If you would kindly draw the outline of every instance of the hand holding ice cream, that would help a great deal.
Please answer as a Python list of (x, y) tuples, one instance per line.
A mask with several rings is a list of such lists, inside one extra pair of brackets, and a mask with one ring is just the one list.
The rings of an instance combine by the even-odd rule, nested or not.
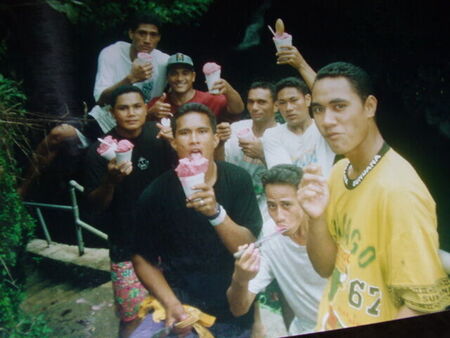
[(151, 56), (146, 53), (138, 53), (138, 55), (132, 64), (131, 72), (128, 76), (128, 80), (132, 83), (141, 82), (151, 78), (153, 71), (153, 66), (151, 62)]
[[(273, 40), (275, 45), (278, 52), (282, 51), (285, 47), (292, 46), (292, 36), (286, 32), (285, 31), (284, 23), (281, 19), (277, 19), (275, 27), (276, 27), (276, 30), (274, 34)], [(271, 30), (273, 34), (273, 30), (271, 29)]]
[(184, 191), (187, 198), (189, 199), (191, 195), (197, 191), (191, 187), (205, 182), (205, 174), (208, 168), (208, 159), (204, 158), (201, 154), (197, 154), (193, 153), (190, 157), (181, 159), (180, 158), (179, 163), (175, 170), (181, 182)]

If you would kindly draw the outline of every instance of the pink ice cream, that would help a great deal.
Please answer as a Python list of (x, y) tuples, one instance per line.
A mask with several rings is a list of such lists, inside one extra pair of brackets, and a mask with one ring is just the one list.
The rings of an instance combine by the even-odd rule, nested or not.
[(100, 155), (104, 154), (106, 152), (111, 149), (112, 146), (114, 150), (115, 150), (117, 146), (117, 140), (112, 137), (113, 136), (107, 135), (103, 140), (103, 142), (100, 142), (99, 146), (97, 149), (97, 153)]
[(184, 158), (179, 160), (179, 163), (175, 170), (179, 177), (184, 177), (193, 176), (201, 173), (205, 173), (208, 168), (208, 160), (200, 154), (191, 154), (190, 158)]
[(133, 149), (134, 145), (129, 141), (125, 139), (123, 139), (118, 142), (116, 150), (116, 153), (121, 153), (126, 152)]
[(280, 40), (292, 38), (292, 37), (289, 33), (283, 32), (282, 34), (276, 33), (274, 37), (273, 36), (274, 41), (276, 39)]
[(209, 63), (205, 63), (203, 67), (203, 73), (206, 75), (210, 75), (215, 72), (221, 70), (221, 66), (213, 62), (207, 62)]
[(142, 61), (150, 63), (152, 59), (151, 55), (147, 53), (143, 52), (140, 52), (137, 54), (137, 58)]

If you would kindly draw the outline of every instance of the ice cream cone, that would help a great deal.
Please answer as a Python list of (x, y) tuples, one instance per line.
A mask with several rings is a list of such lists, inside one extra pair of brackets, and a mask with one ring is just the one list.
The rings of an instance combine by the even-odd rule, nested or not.
[(196, 175), (183, 177), (179, 177), (180, 180), (185, 194), (187, 198), (188, 198), (196, 192), (199, 191), (191, 188), (194, 186), (205, 182), (205, 172), (204, 174), (203, 172)]
[(125, 152), (115, 152), (116, 156), (116, 163), (119, 164), (120, 164), (127, 161), (131, 161), (132, 155), (132, 149), (129, 150)]

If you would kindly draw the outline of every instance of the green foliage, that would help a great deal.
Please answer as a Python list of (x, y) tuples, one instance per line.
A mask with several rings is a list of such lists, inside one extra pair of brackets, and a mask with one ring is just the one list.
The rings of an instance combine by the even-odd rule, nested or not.
[(19, 305), (23, 298), (23, 267), (24, 249), (33, 232), (35, 225), (22, 203), (16, 191), (16, 183), (17, 167), (12, 154), (12, 148), (20, 132), (18, 127), (12, 127), (9, 123), (12, 116), (21, 115), (25, 113), (22, 106), (26, 99), (25, 95), (21, 92), (17, 83), (0, 75), (0, 133), (2, 137), (0, 143), (0, 265), (0, 336), (6, 335), (10, 337), (28, 336), (37, 337), (44, 337), (48, 331), (41, 318), (33, 318), (25, 314), (19, 309)]
[(47, 3), (54, 9), (67, 15), (67, 16), (72, 23), (91, 24), (93, 23), (104, 31), (121, 24), (131, 14), (139, 11), (152, 13), (160, 18), (163, 23), (185, 24), (193, 21), (205, 13), (208, 9), (213, 0), (157, 0), (153, 1), (143, 0), (116, 1), (106, 0), (88, 0), (84, 1), (70, 0), (47, 0)]

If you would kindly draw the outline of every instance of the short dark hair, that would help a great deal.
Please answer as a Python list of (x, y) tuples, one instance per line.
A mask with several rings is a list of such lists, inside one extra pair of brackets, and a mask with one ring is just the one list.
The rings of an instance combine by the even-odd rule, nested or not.
[(282, 89), (287, 88), (295, 88), (301, 92), (304, 95), (310, 94), (310, 90), (309, 88), (304, 81), (296, 77), (287, 77), (277, 82), (275, 86), (276, 88), (276, 96)]
[(175, 136), (177, 126), (176, 125), (177, 120), (182, 116), (193, 112), (200, 113), (204, 114), (208, 116), (213, 133), (217, 132), (216, 131), (216, 127), (217, 123), (216, 118), (210, 108), (203, 104), (194, 102), (190, 102), (180, 106), (175, 115), (172, 119), (171, 123), (173, 132)]
[(357, 94), (364, 103), (368, 96), (374, 94), (374, 90), (372, 81), (370, 77), (367, 72), (358, 66), (345, 62), (335, 62), (325, 66), (319, 70), (316, 76), (314, 83), (321, 79), (329, 77), (334, 78), (343, 77), (347, 79)]
[(135, 31), (141, 24), (150, 24), (154, 25), (158, 28), (159, 32), (161, 30), (161, 26), (162, 24), (160, 19), (154, 15), (149, 13), (145, 13), (140, 12), (133, 14), (129, 19), (128, 23), (128, 27), (131, 31)]
[(131, 85), (124, 85), (112, 90), (114, 91), (110, 94), (109, 103), (113, 108), (117, 102), (117, 98), (122, 95), (128, 93), (133, 93), (131, 92), (137, 93), (141, 96), (144, 102), (145, 102), (145, 98), (143, 93), (141, 89), (135, 86)]
[(249, 88), (248, 93), (253, 89), (257, 89), (259, 88), (269, 90), (270, 93), (273, 101), (277, 100), (276, 99), (275, 95), (276, 95), (275, 89), (275, 85), (273, 83), (266, 81), (256, 81), (252, 83), (251, 84)]
[(300, 183), (303, 176), (303, 171), (301, 168), (291, 164), (279, 164), (264, 172), (261, 178), (262, 183), (265, 189), (267, 184), (285, 184), (290, 185), (296, 188), (298, 187)]

